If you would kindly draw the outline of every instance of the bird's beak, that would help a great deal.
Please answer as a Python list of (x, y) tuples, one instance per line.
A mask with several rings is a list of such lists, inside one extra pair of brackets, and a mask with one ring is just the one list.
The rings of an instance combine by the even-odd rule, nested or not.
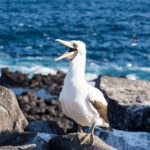
[[(74, 51), (70, 52), (69, 51), (67, 52), (55, 60), (55, 61), (62, 60), (60, 59), (65, 58), (73, 56), (75, 54)], [(57, 41), (63, 44), (63, 45), (68, 47), (72, 49), (73, 48), (75, 48), (71, 45), (73, 44), (70, 42), (58, 39), (54, 40)]]

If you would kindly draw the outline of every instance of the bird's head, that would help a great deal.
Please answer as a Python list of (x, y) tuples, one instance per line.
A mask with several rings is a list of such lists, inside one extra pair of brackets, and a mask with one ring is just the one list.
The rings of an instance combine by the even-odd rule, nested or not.
[(55, 40), (61, 43), (65, 46), (71, 49), (64, 54), (55, 60), (56, 61), (60, 60), (61, 59), (66, 58), (70, 60), (72, 60), (79, 54), (84, 55), (86, 52), (86, 47), (84, 43), (80, 41), (75, 41), (75, 40), (68, 42), (70, 41), (59, 40), (61, 39), (57, 39)]

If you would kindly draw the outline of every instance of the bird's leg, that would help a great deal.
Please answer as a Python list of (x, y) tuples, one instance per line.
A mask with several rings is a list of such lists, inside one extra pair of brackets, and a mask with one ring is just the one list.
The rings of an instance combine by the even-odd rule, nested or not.
[(70, 133), (66, 135), (63, 136), (63, 138), (71, 139), (71, 141), (78, 138), (78, 136), (80, 133), (84, 133), (82, 129), (82, 126), (78, 124), (78, 128), (79, 132), (75, 133)]
[(81, 144), (82, 146), (82, 144), (89, 145), (93, 145), (94, 143), (94, 137), (93, 132), (94, 134), (94, 128), (95, 124), (93, 124), (91, 129), (89, 133), (87, 134), (86, 135), (82, 141), (82, 139), (80, 140)]
[(78, 126), (79, 133), (84, 133), (82, 129), (82, 127), (79, 123)]
[(82, 127), (79, 123), (78, 126), (78, 128), (79, 132), (77, 133), (78, 137), (78, 138), (80, 142), (81, 144), (81, 142), (85, 137), (87, 133), (84, 133), (82, 129)]

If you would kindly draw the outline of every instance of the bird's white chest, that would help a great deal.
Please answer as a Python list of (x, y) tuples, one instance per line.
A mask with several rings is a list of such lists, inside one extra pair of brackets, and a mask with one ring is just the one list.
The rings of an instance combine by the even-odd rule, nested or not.
[(94, 114), (93, 113), (90, 109), (87, 99), (88, 91), (87, 87), (86, 87), (81, 84), (79, 85), (70, 85), (69, 87), (64, 85), (63, 89), (61, 93), (61, 99), (60, 99), (62, 106), (63, 111), (66, 115), (74, 120), (79, 124), (84, 125), (82, 126), (87, 126), (93, 124), (94, 120), (93, 119)]

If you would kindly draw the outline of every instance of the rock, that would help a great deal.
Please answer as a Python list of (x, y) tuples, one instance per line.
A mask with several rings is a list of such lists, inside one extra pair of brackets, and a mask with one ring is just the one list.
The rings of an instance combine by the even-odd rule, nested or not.
[(58, 71), (56, 75), (58, 77), (62, 79), (64, 79), (66, 75), (64, 72), (60, 71)]
[(54, 121), (48, 121), (50, 120), (45, 121), (40, 120), (36, 121), (33, 121), (29, 122), (29, 123), (25, 130), (26, 132), (30, 132), (43, 133), (49, 133), (49, 134), (51, 133), (60, 135), (64, 134), (64, 133), (63, 129), (58, 126)]
[(23, 145), (21, 146), (28, 144), (36, 144), (36, 147), (31, 150), (43, 150), (46, 144), (49, 140), (50, 139), (58, 135), (53, 134), (39, 133), (27, 133), (23, 132), (25, 133), (19, 133), (7, 134), (7, 135), (4, 133), (0, 135), (1, 140), (0, 141), (0, 146), (6, 146), (10, 145), (13, 146)]
[(17, 71), (14, 73), (9, 71), (8, 68), (2, 68), (1, 71), (1, 75), (2, 73), (1, 78), (1, 84), (3, 85), (7, 85), (5, 86), (10, 85), (11, 85), (15, 87), (17, 87), (23, 85), (25, 84), (23, 83), (28, 83), (28, 79), (29, 81), (28, 76), (27, 74), (22, 74), (21, 72)]
[(42, 80), (42, 75), (38, 74), (34, 74), (34, 77), (33, 75), (32, 80), (34, 80), (38, 82), (39, 84)]
[(116, 129), (128, 131), (143, 131), (150, 132), (150, 84), (148, 81), (144, 80), (130, 80), (123, 78), (119, 78), (107, 76), (99, 76), (97, 81), (96, 83), (96, 87), (102, 91), (108, 103), (108, 118), (110, 121), (112, 127)]
[[(150, 133), (142, 132), (134, 132), (122, 131), (113, 129), (114, 131), (115, 132), (111, 132), (104, 130), (103, 130), (97, 127), (95, 127), (94, 134), (97, 136), (107, 144), (117, 149), (118, 150), (149, 150), (150, 148)], [(84, 132), (88, 133), (90, 131), (91, 127), (83, 127)]]
[(18, 104), (15, 94), (10, 90), (1, 86), (0, 87), (0, 132), (8, 131), (11, 132), (19, 131), (20, 132), (24, 131), (24, 129), (27, 125), (28, 123), (21, 111)]
[(72, 141), (64, 138), (61, 137), (63, 136), (59, 136), (55, 137), (51, 139), (50, 139), (45, 148), (45, 150), (115, 150), (115, 149), (108, 145), (104, 143), (101, 139), (96, 136), (94, 136), (95, 142), (94, 140), (94, 145), (92, 146), (80, 145), (80, 143), (78, 139)]
[(29, 145), (16, 146), (4, 146), (0, 147), (0, 150), (29, 150), (34, 148), (35, 147), (37, 146), (34, 144), (27, 144)]
[(43, 87), (43, 85), (48, 85), (48, 86), (52, 83), (56, 83), (58, 87), (59, 86), (62, 86), (64, 82), (64, 79), (66, 74), (61, 71), (58, 71), (56, 75), (52, 75), (50, 74), (46, 75), (36, 74), (30, 79), (28, 78), (28, 74), (24, 74), (18, 71), (14, 72), (9, 71), (8, 68), (2, 68), (1, 70), (1, 74), (0, 83), (1, 85), (9, 87), (7, 86), (11, 85), (13, 87), (20, 87), (27, 88), (31, 89), (39, 87)]
[(9, 87), (21, 88), (21, 90), (25, 90), (21, 95), (17, 95), (18, 102), (21, 109), (24, 115), (28, 121), (45, 120), (50, 120), (55, 121), (66, 133), (67, 129), (68, 129), (72, 128), (74, 121), (66, 117), (62, 112), (61, 105), (58, 99), (59, 98), (53, 99), (47, 98), (46, 100), (36, 96), (38, 95), (34, 94), (43, 88), (44, 88), (44, 92), (50, 93), (51, 95), (55, 95), (59, 96), (60, 92), (61, 92), (64, 81), (66, 74), (61, 71), (58, 71), (56, 75), (52, 75), (50, 74), (46, 75), (36, 74), (31, 78), (28, 78), (28, 74), (24, 74), (20, 72), (12, 72), (10, 71), (6, 68), (2, 68), (2, 71), (0, 79), (0, 84)]
[(68, 129), (72, 128), (73, 124), (74, 121), (66, 117), (62, 112), (61, 105), (58, 99), (59, 98), (53, 99), (43, 99), (39, 97), (38, 98), (34, 92), (31, 92), (27, 91), (29, 92), (24, 92), (20, 95), (17, 96), (18, 102), (20, 106), (20, 107), (28, 121), (44, 120), (48, 120), (55, 121), (61, 129), (62, 127), (65, 133), (67, 130)]

